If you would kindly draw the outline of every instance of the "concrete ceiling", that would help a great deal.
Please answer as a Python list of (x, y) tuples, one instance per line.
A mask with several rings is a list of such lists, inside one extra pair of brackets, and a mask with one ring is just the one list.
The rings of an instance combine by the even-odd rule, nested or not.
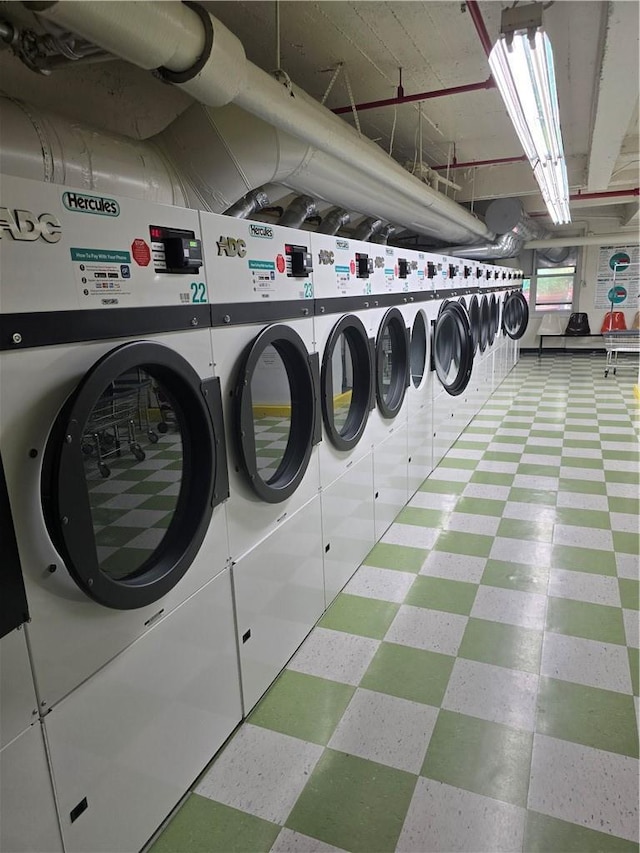
[[(280, 2), (280, 65), (298, 85), (320, 100), (324, 96), (336, 66), (344, 64), (325, 102), (331, 108), (395, 97), (401, 68), (405, 95), (480, 82), (489, 78), (488, 61), (465, 2), (284, 2)], [(571, 193), (589, 190), (589, 164), (602, 161), (599, 170), (608, 173), (596, 188), (600, 190), (638, 187), (638, 4), (634, 2), (573, 2), (557, 0), (544, 10), (544, 24), (553, 45), (563, 134)], [(359, 112), (360, 130), (403, 164), (421, 161), (431, 166), (519, 156), (523, 152), (496, 89), (490, 89)], [(527, 209), (544, 215), (544, 205), (527, 162), (452, 170), (448, 174), (461, 190), (445, 190), (458, 201), (472, 204), (499, 196), (521, 196)], [(277, 66), (275, 2), (205, 2), (204, 5), (241, 39), (251, 60), (267, 71)], [(479, 7), (492, 43), (499, 35), (501, 12), (508, 3), (480, 2)], [(630, 197), (612, 204), (603, 198), (592, 200), (622, 222), (636, 204)], [(346, 113), (342, 118), (354, 125), (353, 115)]]
[[(280, 0), (280, 66), (296, 83), (320, 101), (323, 97), (337, 67), (342, 66), (325, 103), (330, 108), (396, 96), (400, 67), (405, 95), (486, 81), (489, 77), (488, 60), (465, 2), (346, 1), (326, 2)], [(544, 22), (554, 49), (561, 118), (571, 193), (631, 189), (639, 186), (638, 89), (638, 3), (633, 0), (610, 2), (556, 0), (544, 9)], [(191, 102), (187, 95), (120, 61), (60, 70), (45, 78), (30, 71), (6, 49), (0, 55), (2, 91), (93, 125), (139, 138), (155, 135)], [(422, 163), (434, 166), (523, 155), (497, 90), (489, 89), (359, 112), (360, 130), (403, 164)], [(528, 163), (514, 163), (439, 171), (460, 188), (439, 187), (455, 199), (481, 211), (487, 200), (501, 196), (521, 196), (528, 211), (539, 214), (547, 225), (544, 206)], [(277, 67), (276, 4), (273, 0), (237, 0), (202, 4), (240, 38), (250, 59), (268, 72)], [(579, 200), (572, 202), (573, 219), (583, 221), (594, 215), (614, 226), (638, 227), (638, 196)], [(491, 42), (498, 37), (503, 1), (478, 3)], [(18, 3), (0, 2), (0, 18), (28, 23), (36, 20)], [(352, 113), (342, 117), (354, 125)]]

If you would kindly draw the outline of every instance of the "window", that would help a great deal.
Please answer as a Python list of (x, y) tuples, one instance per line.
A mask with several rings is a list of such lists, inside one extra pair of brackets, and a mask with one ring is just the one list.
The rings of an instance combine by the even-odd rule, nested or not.
[(524, 297), (527, 303), (530, 305), (530, 298), (531, 282), (530, 278), (523, 278), (522, 292)]
[(553, 311), (561, 311), (566, 312), (571, 310), (573, 302), (573, 292), (575, 273), (575, 265), (574, 266), (560, 267), (539, 268), (536, 272), (535, 310), (540, 312)]

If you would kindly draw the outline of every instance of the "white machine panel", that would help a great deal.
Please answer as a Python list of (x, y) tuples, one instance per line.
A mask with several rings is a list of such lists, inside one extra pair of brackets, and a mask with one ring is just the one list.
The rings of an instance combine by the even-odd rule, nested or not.
[(397, 423), (387, 439), (373, 449), (374, 472), (374, 496), (375, 540), (379, 540), (408, 500), (407, 457), (407, 423)]
[[(345, 473), (366, 454), (370, 452), (372, 442), (368, 423), (360, 440), (355, 447), (348, 450), (343, 450), (336, 448), (327, 435), (325, 423), (323, 418), (323, 433), (324, 437), (318, 448), (320, 475), (320, 483), (323, 488), (331, 484)], [(314, 321), (316, 345), (320, 355), (321, 365), (325, 354), (326, 343), (332, 330), (342, 315), (338, 313), (330, 315), (315, 317)], [(354, 313), (360, 318), (366, 326), (366, 312)], [(373, 500), (373, 490), (369, 499)]]
[[(240, 470), (237, 457), (237, 436), (231, 399), (235, 386), (238, 362), (244, 349), (250, 344), (261, 330), (261, 325), (237, 325), (213, 330), (213, 339), (216, 371), (221, 380), (223, 400), (226, 404), (225, 415), (229, 464), (230, 497), (225, 506), (228, 525), (231, 559), (238, 560), (264, 538), (276, 530), (302, 506), (318, 493), (319, 484), (318, 446), (312, 448), (310, 461), (304, 477), (295, 492), (288, 498), (278, 503), (268, 503), (260, 500), (249, 485), (244, 471)], [(300, 320), (290, 320), (285, 323), (300, 335), (309, 352), (313, 352), (313, 318)]]
[(40, 850), (49, 853), (62, 853), (63, 849), (41, 724), (36, 722), (19, 736), (0, 751), (0, 850), (10, 853), (33, 853)]
[(3, 747), (32, 724), (37, 717), (37, 702), (28, 654), (24, 628), (21, 626), (0, 639), (0, 747)]
[(408, 495), (412, 496), (432, 471), (433, 463), (433, 416), (432, 401), (430, 397), (421, 401), (409, 412), (408, 428)]
[(210, 281), (210, 302), (215, 303), (273, 301), (314, 298), (314, 287), (311, 271), (310, 236), (307, 232), (205, 212), (200, 213), (205, 264)]
[(250, 711), (301, 643), (322, 614), (325, 605), (322, 557), (321, 499), (317, 495), (270, 536), (242, 558), (233, 568), (233, 573), (245, 716)]
[(363, 459), (349, 467), (348, 471), (330, 486), (321, 492), (323, 537), (324, 541), (324, 574), (326, 607), (330, 604), (360, 565), (375, 543), (373, 488), (373, 461), (371, 451)]
[[(153, 237), (151, 229), (169, 229), (182, 233), (187, 243), (199, 241), (198, 211), (159, 205), (128, 198), (112, 198), (65, 188), (61, 186), (3, 176), (1, 189), (0, 228), (0, 260), (3, 275), (2, 313), (12, 313), (195, 304), (208, 303), (207, 286), (202, 263), (181, 274), (159, 272), (167, 262), (163, 244)], [(194, 245), (193, 250), (197, 257), (200, 245)]]
[(385, 267), (385, 251), (387, 247), (362, 241), (318, 234), (312, 234), (311, 239), (313, 253), (315, 294), (317, 298), (325, 298), (366, 295), (387, 292), (387, 280), (384, 269), (390, 270), (390, 276), (393, 281), (393, 258)]
[(66, 853), (108, 853), (140, 850), (241, 720), (240, 689), (229, 570), (225, 571), (79, 688), (45, 718), (45, 724)]
[(433, 407), (433, 466), (435, 469), (459, 435), (460, 431), (460, 409), (464, 404), (464, 400), (459, 397), (451, 396), (438, 385), (438, 393), (434, 396)]
[[(228, 545), (224, 504), (215, 508), (209, 529), (198, 555), (180, 582), (159, 602), (133, 610), (116, 610), (96, 604), (83, 593), (65, 569), (62, 557), (55, 549), (47, 531), (40, 500), (42, 458), (48, 435), (59, 408), (90, 366), (116, 346), (116, 341), (2, 352), (2, 404), (0, 410), (3, 456), (32, 621), (26, 626), (40, 700), (50, 707), (148, 629), (151, 623), (162, 618), (224, 568), (228, 559)], [(157, 336), (152, 339), (177, 351), (192, 364), (201, 376), (212, 375), (209, 329), (195, 332), (178, 332)], [(31, 447), (38, 451), (36, 457), (29, 454)]]

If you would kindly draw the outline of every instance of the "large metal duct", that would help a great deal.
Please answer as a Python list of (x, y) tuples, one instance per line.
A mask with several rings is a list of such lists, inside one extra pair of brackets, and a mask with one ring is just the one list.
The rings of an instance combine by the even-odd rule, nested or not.
[(126, 196), (168, 205), (187, 206), (187, 198), (179, 176), (160, 149), (148, 142), (136, 140), (97, 130), (42, 111), (36, 108), (6, 97), (0, 99), (0, 126), (2, 130), (2, 144), (0, 148), (0, 171), (6, 175), (62, 184), (86, 190)]
[[(175, 2), (125, 2), (81, 0), (74, 2), (31, 2), (27, 6), (68, 30), (81, 35), (111, 53), (148, 70), (154, 70), (209, 108), (235, 104), (264, 124), (277, 129), (279, 142), (295, 139), (308, 151), (302, 167), (305, 186), (300, 191), (368, 215), (394, 222), (414, 232), (458, 243), (472, 243), (493, 238), (484, 224), (463, 207), (417, 180), (376, 146), (288, 80), (276, 79), (247, 60), (240, 40), (202, 8)], [(225, 203), (223, 210), (259, 183), (253, 183)], [(255, 141), (254, 157), (263, 141), (259, 136)], [(216, 194), (212, 184), (203, 191)]]
[[(497, 234), (501, 235), (496, 241), (475, 246), (456, 246), (443, 249), (445, 253), (454, 256), (478, 260), (507, 258), (517, 256), (523, 248), (525, 243), (532, 240), (543, 240), (551, 236), (549, 232), (527, 215), (519, 198), (502, 198), (492, 201), (487, 210), (485, 219), (488, 227)], [(570, 254), (570, 246), (548, 248), (539, 252), (548, 262), (555, 265), (563, 262)]]

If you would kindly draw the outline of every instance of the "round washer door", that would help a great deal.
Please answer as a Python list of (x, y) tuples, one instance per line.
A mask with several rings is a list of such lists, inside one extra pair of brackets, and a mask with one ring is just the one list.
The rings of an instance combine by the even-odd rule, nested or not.
[(468, 311), (470, 326), (472, 335), (474, 356), (478, 348), (480, 339), (480, 304), (476, 295), (473, 295), (470, 300)]
[(317, 370), (304, 342), (293, 328), (279, 323), (265, 328), (247, 348), (241, 359), (235, 391), (234, 423), (240, 461), (251, 486), (260, 499), (269, 503), (279, 503), (292, 495), (302, 481), (310, 460), (313, 445), (317, 442), (317, 399), (318, 383)]
[(490, 308), (489, 301), (485, 293), (480, 298), (479, 315), (479, 348), (481, 353), (484, 353), (489, 343), (490, 329)]
[(414, 388), (418, 388), (422, 385), (427, 369), (428, 343), (427, 324), (424, 312), (421, 308), (415, 316), (411, 331), (410, 348), (410, 356), (411, 382)]
[(489, 338), (488, 342), (490, 346), (493, 344), (498, 331), (499, 315), (499, 307), (496, 295), (492, 293), (489, 299)]
[(365, 429), (370, 409), (373, 368), (367, 333), (363, 324), (355, 315), (345, 315), (334, 326), (326, 343), (321, 370), (321, 401), (323, 418), (328, 438), (338, 450), (349, 450), (359, 442)]
[(519, 290), (511, 293), (506, 297), (503, 308), (503, 327), (506, 334), (511, 338), (515, 340), (520, 339), (524, 334), (528, 325), (529, 315), (529, 306), (521, 290)]
[(376, 341), (376, 397), (379, 410), (385, 418), (394, 418), (400, 411), (409, 382), (409, 346), (407, 332), (401, 312), (396, 308), (391, 308), (385, 313), (379, 328)]
[(41, 488), (44, 515), (48, 531), (72, 578), (87, 595), (102, 605), (118, 609), (134, 609), (155, 602), (177, 584), (193, 562), (206, 533), (215, 503), (229, 496), (219, 380), (201, 378), (186, 360), (170, 348), (149, 342), (131, 342), (114, 349), (93, 365), (64, 405), (55, 422), (46, 447)]
[(467, 314), (459, 303), (446, 301), (443, 306), (435, 323), (432, 348), (435, 370), (439, 380), (446, 391), (453, 396), (461, 394), (467, 386), (471, 375), (473, 364), (473, 340)]

